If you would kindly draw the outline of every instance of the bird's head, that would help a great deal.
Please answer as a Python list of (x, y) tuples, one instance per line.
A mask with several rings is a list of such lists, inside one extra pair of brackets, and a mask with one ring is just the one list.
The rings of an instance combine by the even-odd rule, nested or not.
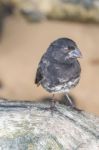
[(70, 39), (66, 38), (60, 38), (58, 39), (51, 43), (51, 44), (48, 49), (49, 53), (51, 53), (52, 58), (59, 62), (65, 63), (66, 61), (67, 63), (71, 61), (71, 62), (75, 59), (82, 57), (82, 55), (79, 49), (74, 41)]

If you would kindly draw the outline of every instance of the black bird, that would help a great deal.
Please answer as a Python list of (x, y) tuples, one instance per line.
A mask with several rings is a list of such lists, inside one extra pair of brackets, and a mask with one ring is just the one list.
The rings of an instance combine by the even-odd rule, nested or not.
[(82, 55), (79, 49), (74, 41), (68, 38), (59, 38), (51, 43), (48, 48), (46, 52), (42, 57), (39, 63), (36, 75), (35, 84), (39, 85), (41, 84), (43, 88), (47, 90), (49, 92), (54, 94), (55, 93), (66, 93), (66, 95), (71, 105), (73, 105), (72, 101), (71, 100), (68, 95), (69, 90), (77, 85), (80, 79), (80, 75), (81, 71), (80, 65), (77, 59), (77, 58), (82, 57)]

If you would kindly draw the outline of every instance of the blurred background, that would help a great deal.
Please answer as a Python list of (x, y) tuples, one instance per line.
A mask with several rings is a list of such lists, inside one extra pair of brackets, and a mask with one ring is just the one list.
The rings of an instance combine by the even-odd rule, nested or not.
[[(46, 50), (50, 43), (54, 40), (60, 37), (69, 37), (75, 41), (82, 52), (84, 58), (79, 60), (81, 64), (82, 70), (81, 79), (79, 85), (71, 91), (70, 95), (73, 97), (78, 108), (91, 112), (95, 114), (99, 115), (99, 1), (97, 0), (0, 0), (0, 97), (5, 98), (9, 100), (26, 100), (39, 101), (45, 98), (53, 96), (45, 91), (41, 86), (37, 87), (34, 83), (35, 76), (37, 67), (41, 57)], [(57, 95), (57, 100), (61, 100), (62, 95)]]

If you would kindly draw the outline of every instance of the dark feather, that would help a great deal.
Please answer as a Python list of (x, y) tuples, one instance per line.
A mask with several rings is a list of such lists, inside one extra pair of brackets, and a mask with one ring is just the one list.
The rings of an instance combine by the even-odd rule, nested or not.
[(43, 76), (42, 76), (40, 68), (38, 68), (37, 71), (35, 81), (35, 85), (36, 83), (38, 87), (39, 86), (41, 82), (41, 81), (43, 78)]

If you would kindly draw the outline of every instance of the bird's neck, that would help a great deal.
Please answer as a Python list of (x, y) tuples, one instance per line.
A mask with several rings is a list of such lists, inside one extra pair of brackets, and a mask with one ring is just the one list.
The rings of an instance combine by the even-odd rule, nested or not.
[(65, 63), (68, 64), (73, 64), (76, 60), (77, 59), (70, 58), (66, 60)]

